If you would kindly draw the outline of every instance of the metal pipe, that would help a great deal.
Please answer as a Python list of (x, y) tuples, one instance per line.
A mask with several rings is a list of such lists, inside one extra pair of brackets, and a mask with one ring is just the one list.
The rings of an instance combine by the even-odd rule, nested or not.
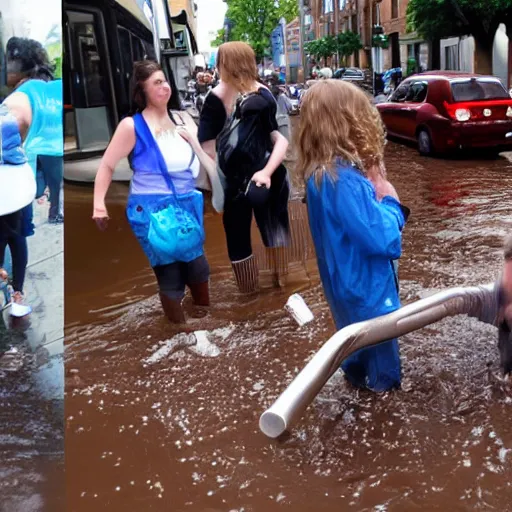
[(305, 410), (345, 359), (358, 350), (391, 339), (401, 336), (434, 323), (446, 317), (464, 314), (489, 324), (497, 325), (498, 306), (499, 302), (497, 284), (488, 284), (484, 286), (449, 289), (405, 306), (394, 312), (374, 319), (350, 325), (342, 329), (329, 339), (268, 410), (261, 415), (259, 423), (260, 430), (270, 438), (276, 438), (290, 428), (302, 415)]

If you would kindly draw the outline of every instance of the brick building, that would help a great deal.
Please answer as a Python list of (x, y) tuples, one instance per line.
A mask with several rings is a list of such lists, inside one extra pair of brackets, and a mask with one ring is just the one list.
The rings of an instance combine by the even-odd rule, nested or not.
[(371, 67), (372, 59), (372, 43), (374, 26), (382, 26), (383, 32), (388, 37), (389, 47), (382, 50), (383, 68), (400, 67), (407, 70), (407, 62), (409, 58), (415, 58), (417, 65), (417, 70), (428, 68), (430, 55), (429, 45), (414, 34), (406, 32), (406, 15), (408, 0), (309, 0), (308, 5), (310, 39), (318, 38), (330, 34), (334, 35), (345, 30), (351, 30), (360, 34), (363, 45), (363, 49), (356, 55), (352, 56), (350, 64), (361, 68)]

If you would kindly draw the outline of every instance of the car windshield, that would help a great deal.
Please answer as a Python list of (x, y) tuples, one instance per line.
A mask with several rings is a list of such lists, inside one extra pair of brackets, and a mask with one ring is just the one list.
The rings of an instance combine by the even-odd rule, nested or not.
[(452, 82), (451, 86), (454, 102), (476, 101), (500, 99), (509, 99), (510, 97), (507, 91), (499, 81), (492, 80), (481, 80), (472, 79), (465, 81)]

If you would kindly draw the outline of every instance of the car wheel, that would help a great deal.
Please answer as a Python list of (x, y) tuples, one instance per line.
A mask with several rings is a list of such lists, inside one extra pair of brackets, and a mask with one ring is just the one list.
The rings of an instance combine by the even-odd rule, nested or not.
[(420, 154), (424, 156), (431, 156), (434, 152), (432, 141), (431, 137), (429, 133), (425, 128), (419, 131), (417, 138), (418, 140), (418, 149)]

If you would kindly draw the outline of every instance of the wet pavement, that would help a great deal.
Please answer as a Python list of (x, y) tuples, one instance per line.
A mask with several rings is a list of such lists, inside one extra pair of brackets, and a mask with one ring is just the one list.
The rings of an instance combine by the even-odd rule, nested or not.
[[(512, 490), (512, 391), (499, 379), (497, 335), (493, 328), (463, 317), (451, 318), (400, 339), (404, 376), (403, 390), (378, 396), (349, 388), (337, 372), (289, 434), (274, 442), (258, 431), (258, 418), (335, 330), (319, 285), (315, 262), (296, 263), (282, 290), (274, 289), (267, 281), (258, 297), (241, 297), (235, 289), (227, 257), (221, 219), (209, 209), (206, 214), (207, 254), (212, 270), (212, 306), (206, 317), (187, 302), (190, 330), (201, 331), (194, 339), (166, 323), (160, 310), (152, 273), (123, 216), (127, 185), (114, 184), (108, 202), (112, 222), (107, 233), (98, 233), (91, 220), (92, 188), (70, 185), (66, 189), (66, 451), (67, 507), (68, 512), (112, 511), (274, 511), (346, 510), (369, 511), (454, 510), (509, 510)], [(512, 164), (505, 158), (493, 160), (463, 159), (437, 160), (418, 157), (415, 149), (390, 143), (387, 150), (387, 173), (413, 214), (404, 232), (404, 251), (400, 265), (401, 295), (404, 304), (446, 287), (492, 282), (500, 270), (502, 238), (512, 229), (512, 207), (508, 196), (512, 183)], [(313, 322), (301, 328), (282, 310), (289, 296), (298, 290), (316, 316)]]
[(34, 311), (29, 317), (13, 325), (8, 310), (4, 311), (4, 323), (0, 323), (0, 512), (59, 512), (64, 510), (64, 447), (63, 432), (64, 418), (63, 401), (64, 395), (63, 328), (64, 323), (63, 304), (64, 289), (63, 276), (63, 226), (47, 224), (48, 204), (42, 205), (34, 204), (35, 236), (28, 238), (29, 254), (25, 291)]

